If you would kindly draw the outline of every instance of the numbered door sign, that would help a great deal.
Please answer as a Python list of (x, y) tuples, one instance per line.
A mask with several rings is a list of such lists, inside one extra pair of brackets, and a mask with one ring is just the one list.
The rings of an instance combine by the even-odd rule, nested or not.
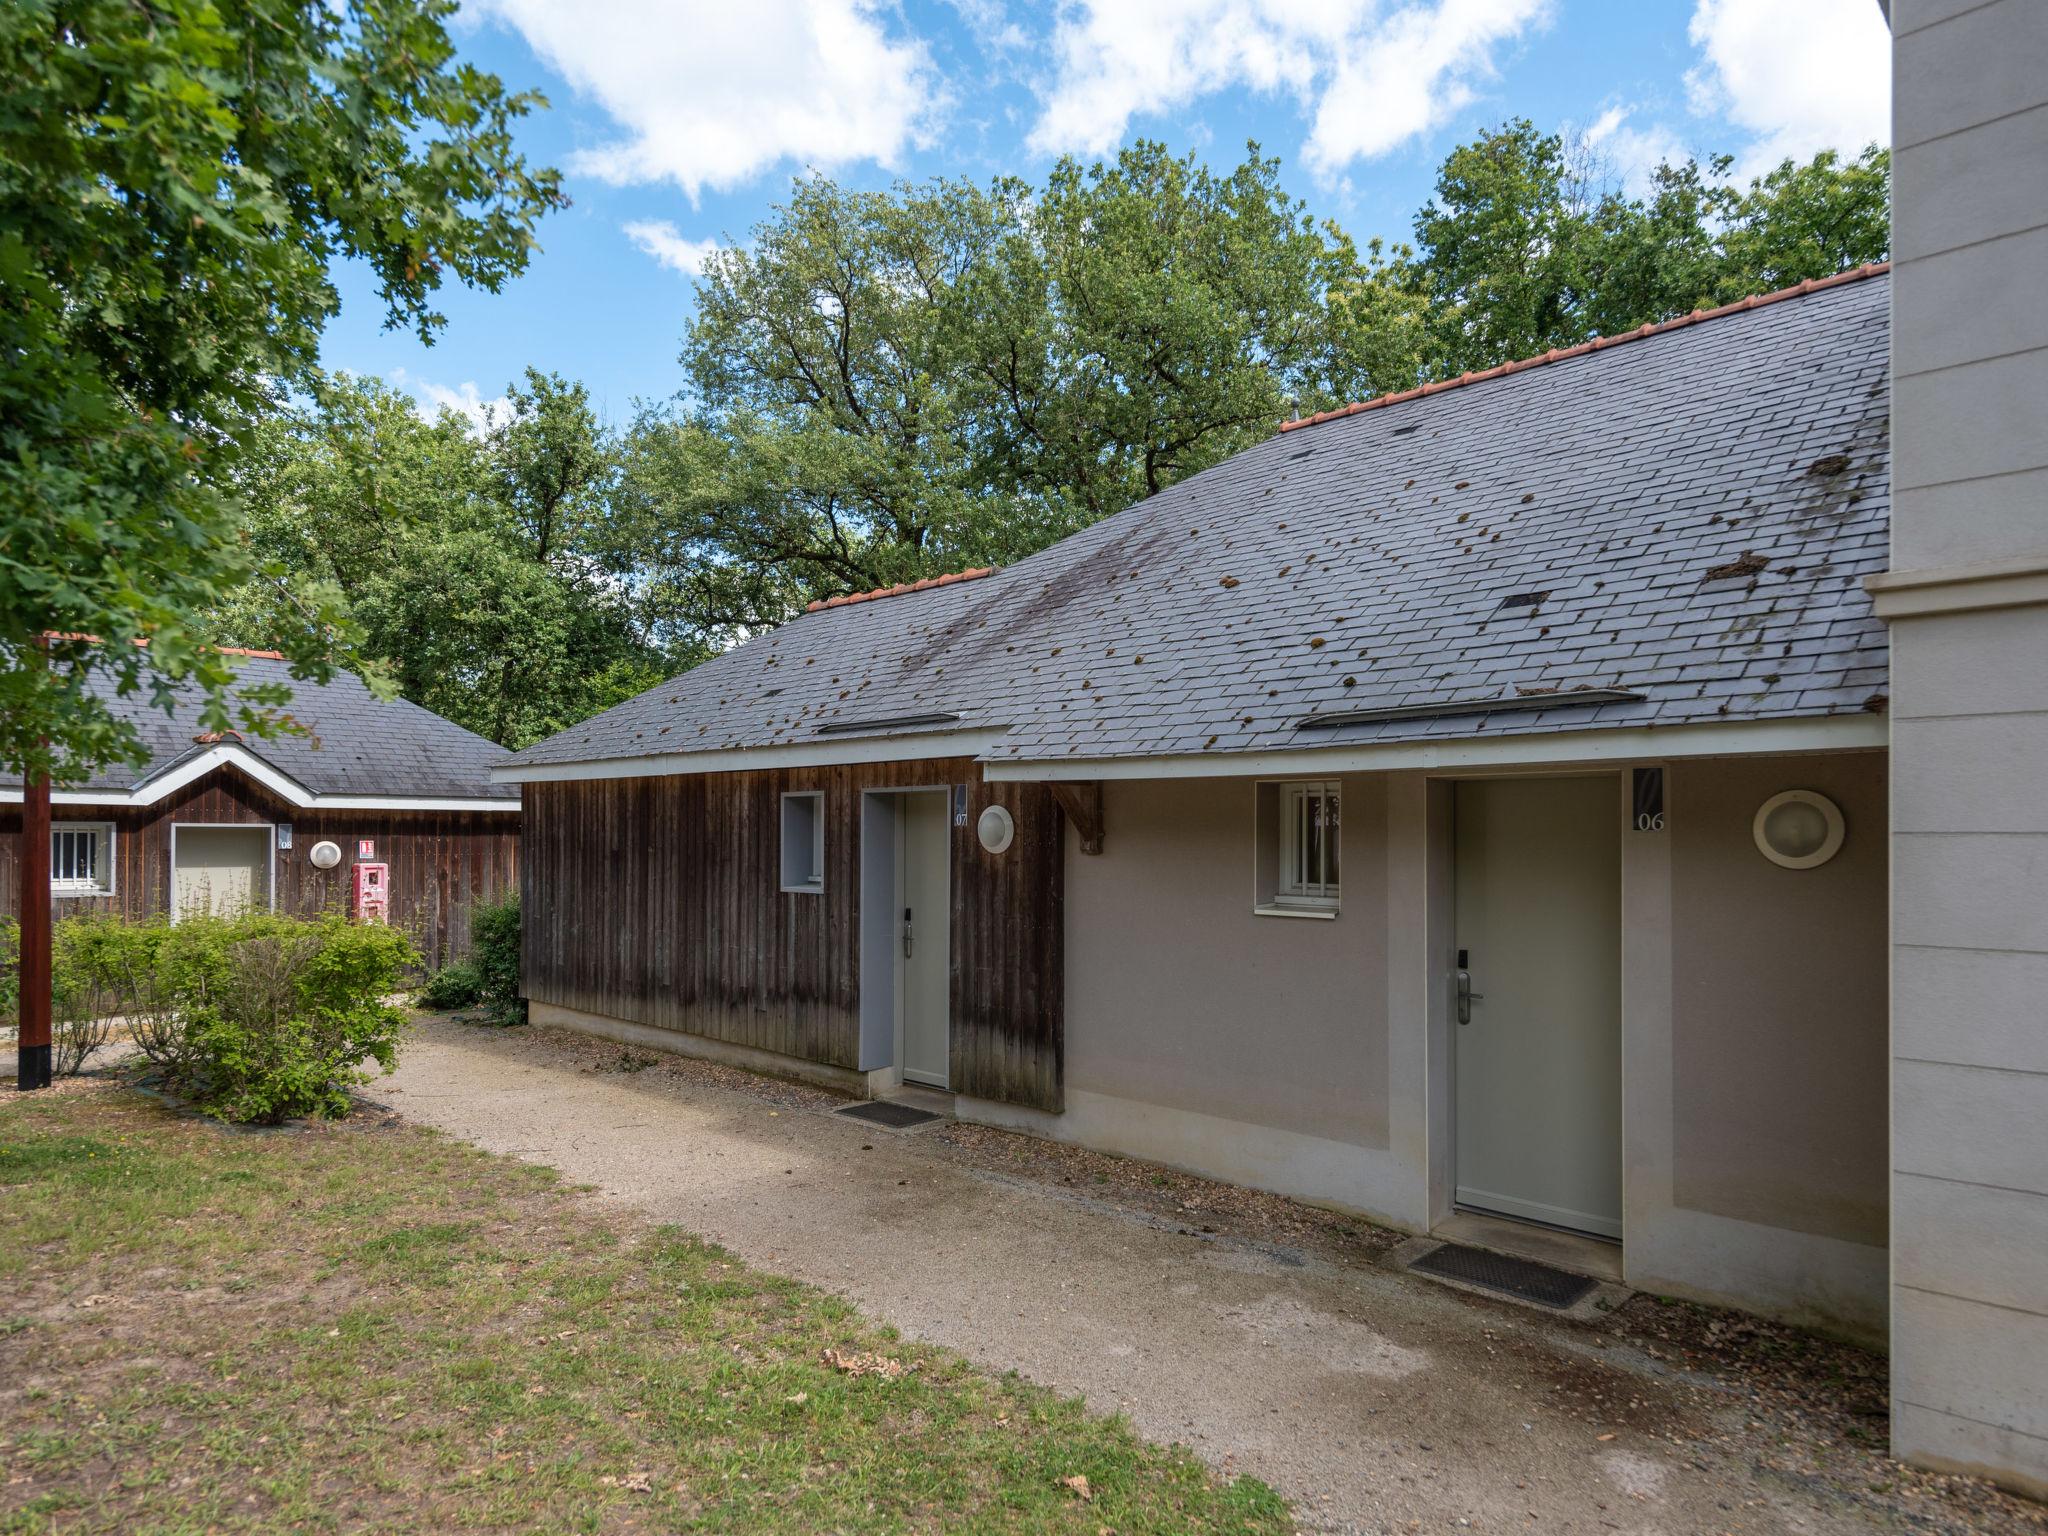
[(1633, 772), (1633, 831), (1651, 833), (1665, 831), (1664, 771), (1661, 767), (1638, 767)]

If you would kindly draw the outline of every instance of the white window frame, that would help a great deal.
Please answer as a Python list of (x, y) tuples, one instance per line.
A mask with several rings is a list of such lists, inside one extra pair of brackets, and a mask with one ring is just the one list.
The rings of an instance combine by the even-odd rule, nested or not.
[[(1270, 846), (1255, 849), (1255, 869), (1267, 870), (1261, 887), (1255, 890), (1254, 910), (1262, 915), (1296, 917), (1335, 917), (1341, 905), (1341, 784), (1337, 779), (1268, 782), (1260, 787), (1271, 799), (1255, 801), (1255, 844), (1270, 842)], [(1302, 867), (1307, 852), (1299, 832), (1303, 802), (1312, 798), (1322, 800), (1337, 811), (1335, 818), (1327, 818), (1323, 868), (1311, 874)], [(1338, 880), (1326, 879), (1330, 853), (1337, 854)]]
[[(779, 863), (781, 892), (797, 894), (821, 894), (824, 887), (826, 806), (823, 790), (783, 792), (779, 801)], [(793, 824), (793, 814), (800, 816), (791, 805), (793, 801), (808, 802), (809, 849), (792, 847), (792, 835), (801, 836), (802, 826)]]
[[(96, 898), (113, 896), (115, 889), (115, 868), (117, 841), (114, 822), (54, 820), (51, 824), (50, 894), (55, 898)], [(57, 838), (68, 833), (90, 833), (98, 840), (95, 861), (100, 873), (93, 880), (61, 879), (58, 875)]]

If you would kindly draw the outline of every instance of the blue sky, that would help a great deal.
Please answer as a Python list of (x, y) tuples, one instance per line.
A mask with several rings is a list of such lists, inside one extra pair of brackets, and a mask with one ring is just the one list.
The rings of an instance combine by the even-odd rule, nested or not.
[(553, 104), (521, 130), (529, 158), (562, 167), (573, 206), (545, 222), (530, 270), (498, 295), (446, 292), (447, 328), (434, 348), (383, 328), (373, 288), (355, 270), (341, 273), (344, 305), (323, 346), (327, 367), (384, 376), (415, 393), (424, 407), (489, 403), (528, 363), (584, 381), (609, 420), (680, 388), (679, 341), (692, 301), (691, 269), (707, 242), (738, 242), (812, 168), (862, 187), (940, 176), (1039, 178), (1062, 151), (1091, 158), (1141, 135), (1233, 165), (1250, 138), (1281, 158), (1288, 188), (1358, 236), (1403, 237), (1448, 148), (1510, 115), (1585, 134), (1624, 180), (1671, 155), (1731, 152), (1744, 169), (1887, 137), (1887, 38), (1876, 0), (798, 0), (467, 0), (456, 29), (466, 56), (516, 88), (539, 87)]

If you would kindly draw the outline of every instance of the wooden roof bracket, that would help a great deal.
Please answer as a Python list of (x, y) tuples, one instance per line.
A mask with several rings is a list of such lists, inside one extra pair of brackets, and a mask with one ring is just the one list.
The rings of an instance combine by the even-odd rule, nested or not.
[(1101, 780), (1082, 781), (1052, 781), (1048, 785), (1061, 808), (1076, 828), (1082, 853), (1099, 856), (1103, 851), (1104, 831), (1103, 795)]

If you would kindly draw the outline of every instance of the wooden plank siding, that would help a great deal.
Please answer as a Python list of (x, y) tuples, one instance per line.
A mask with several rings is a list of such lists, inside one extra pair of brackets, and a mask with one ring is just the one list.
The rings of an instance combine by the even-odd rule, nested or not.
[[(985, 783), (972, 759), (527, 784), (522, 872), (525, 990), (533, 1001), (859, 1070), (861, 804), (863, 791), (964, 784), (968, 791), (968, 823), (951, 827), (951, 1080), (956, 1092), (1058, 1110), (1063, 1076), (1063, 814), (1043, 785)], [(814, 790), (825, 795), (824, 888), (816, 893), (780, 890), (780, 802), (783, 792)], [(977, 840), (973, 819), (994, 802), (1011, 809), (1018, 832), (1010, 850), (991, 856)]]
[[(507, 812), (457, 812), (309, 810), (285, 801), (226, 766), (146, 808), (57, 805), (53, 821), (112, 822), (115, 828), (115, 888), (111, 897), (54, 897), (51, 908), (57, 918), (90, 911), (113, 912), (135, 920), (169, 911), (171, 826), (175, 824), (291, 824), (295, 847), (275, 854), (275, 910), (301, 916), (346, 908), (357, 838), (374, 838), (378, 859), (390, 865), (391, 921), (412, 931), (431, 967), (468, 954), (470, 906), (515, 889), (518, 877), (520, 816), (516, 808)], [(0, 911), (18, 915), (20, 899), (20, 807), (0, 806)], [(340, 844), (344, 858), (333, 870), (312, 867), (308, 851), (323, 838)]]

